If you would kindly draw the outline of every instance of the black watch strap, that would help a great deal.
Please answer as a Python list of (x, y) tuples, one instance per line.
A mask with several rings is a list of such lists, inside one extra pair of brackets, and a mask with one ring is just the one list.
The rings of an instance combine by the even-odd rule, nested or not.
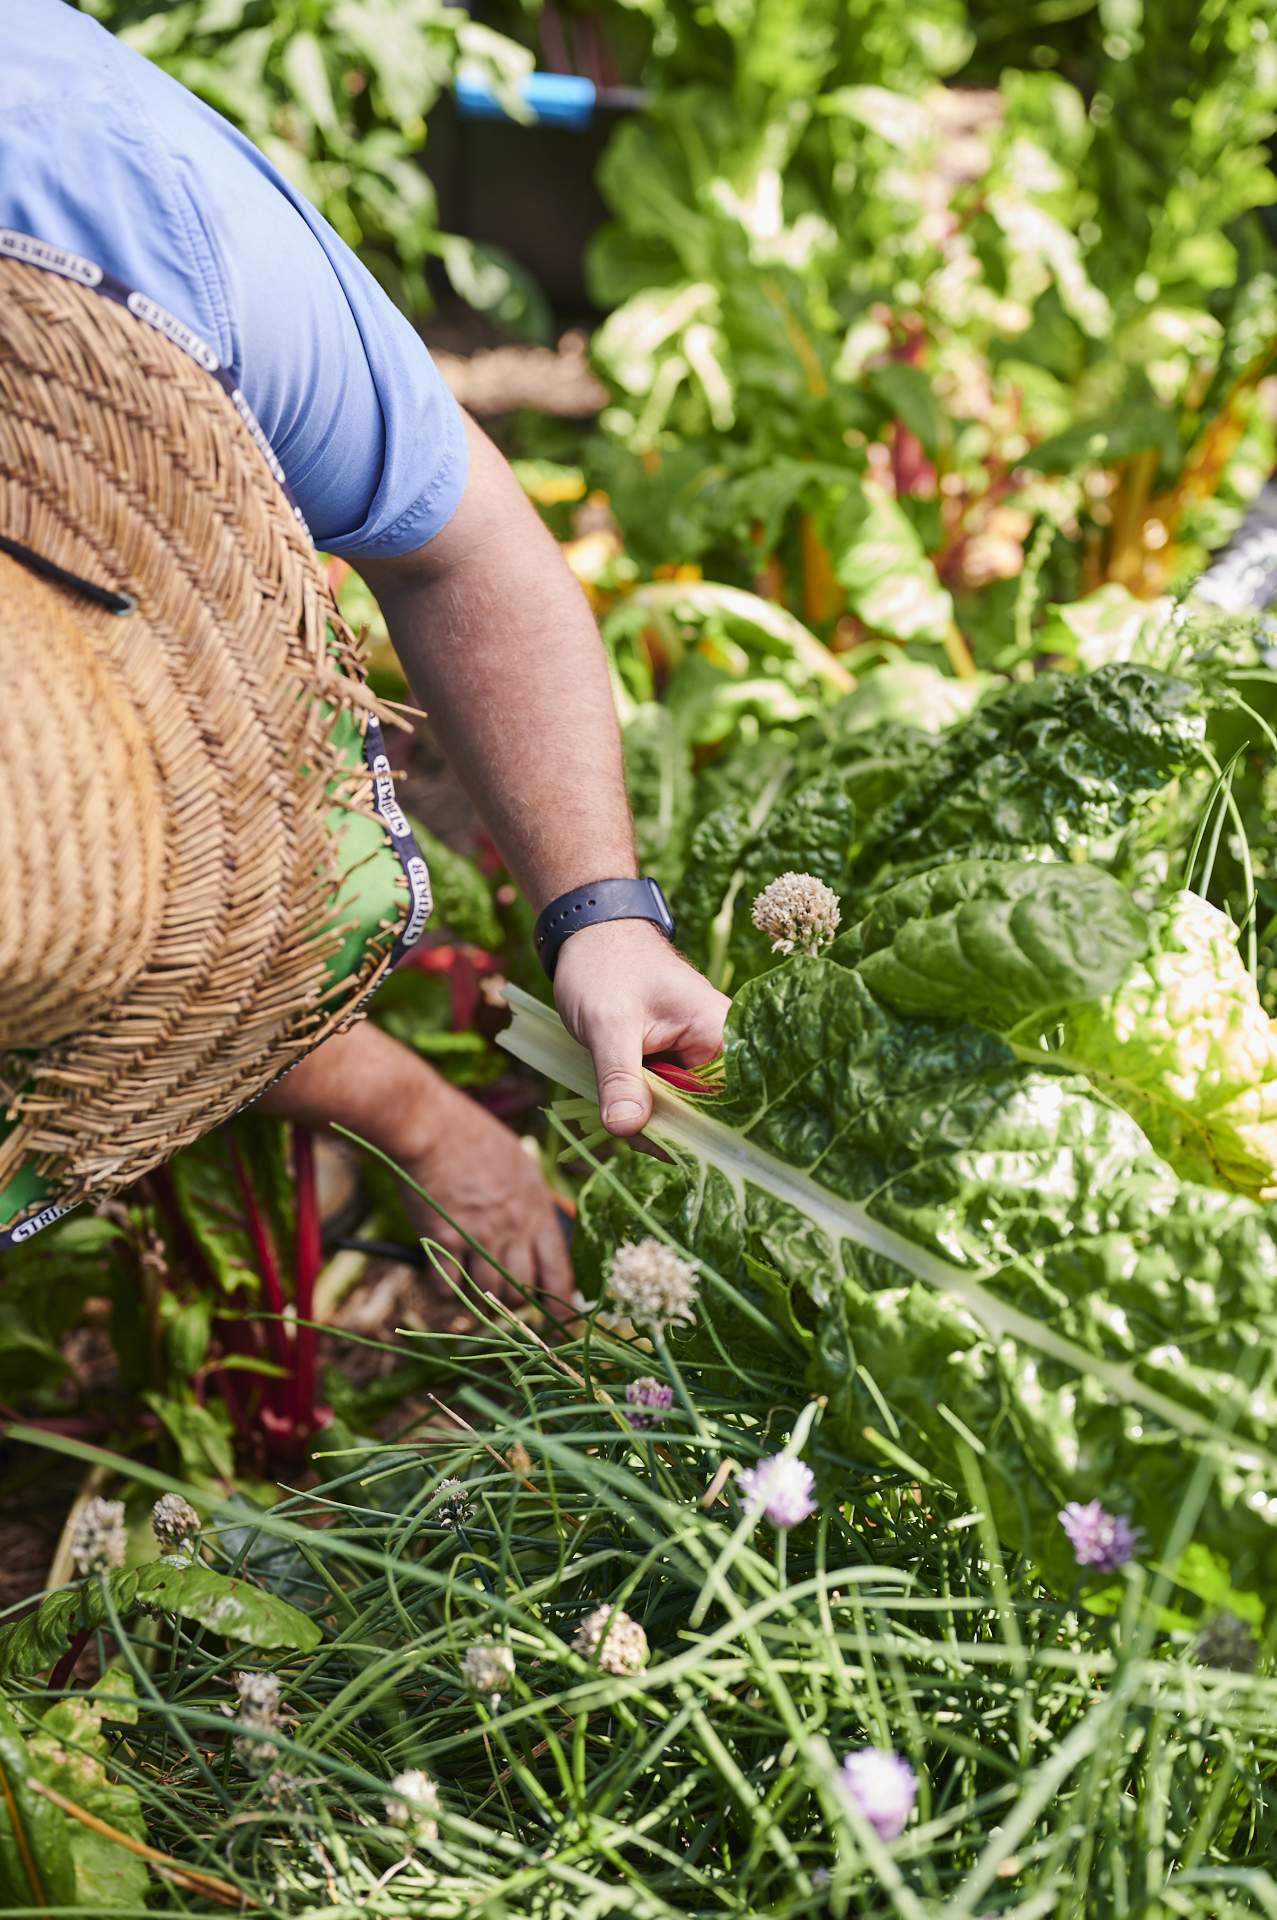
[(603, 879), (573, 890), (551, 901), (538, 916), (534, 931), (534, 945), (547, 974), (552, 980), (561, 946), (574, 933), (587, 926), (620, 919), (635, 918), (651, 921), (671, 940), (674, 933), (674, 920), (663, 893), (655, 880), (647, 876), (637, 879)]

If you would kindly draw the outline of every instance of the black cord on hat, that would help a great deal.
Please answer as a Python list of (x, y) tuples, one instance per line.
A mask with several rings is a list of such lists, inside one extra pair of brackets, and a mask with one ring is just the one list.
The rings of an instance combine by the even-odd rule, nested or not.
[(125, 616), (136, 610), (137, 602), (131, 594), (112, 590), (86, 580), (57, 565), (29, 548), (4, 536), (0, 536), (0, 552), (7, 554), (36, 573), (57, 583), (80, 593), (113, 614)]

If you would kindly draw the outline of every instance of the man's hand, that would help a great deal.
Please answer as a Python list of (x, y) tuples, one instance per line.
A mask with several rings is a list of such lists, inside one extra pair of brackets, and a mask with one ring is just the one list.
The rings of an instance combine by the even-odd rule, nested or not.
[(638, 1133), (650, 1118), (651, 1096), (641, 1070), (644, 1056), (665, 1055), (688, 1067), (703, 1064), (721, 1051), (725, 1016), (730, 1002), (677, 954), (659, 930), (644, 921), (623, 920), (587, 927), (573, 934), (561, 947), (555, 972), (555, 999), (566, 1027), (592, 1054), (604, 1126), (618, 1137)]
[[(317, 1129), (339, 1123), (387, 1155), (523, 1286), (569, 1300), (572, 1289), (571, 1268), (553, 1201), (536, 1164), (510, 1130), (450, 1085), (411, 1050), (365, 1021), (330, 1039), (305, 1058), (261, 1099), (261, 1108)], [(461, 1259), (469, 1254), (465, 1241), (410, 1189), (402, 1189), (412, 1225)], [(516, 1298), (489, 1264), (470, 1256), (475, 1280), (506, 1298)]]
[[(513, 1132), (462, 1093), (440, 1081), (430, 1107), (428, 1131), (416, 1152), (398, 1158), (404, 1173), (421, 1187), (529, 1293), (539, 1292), (568, 1304), (573, 1290), (571, 1266), (557, 1214), (538, 1165)], [(474, 1282), (514, 1305), (521, 1297), (507, 1285), (494, 1266), (472, 1254), (464, 1239), (409, 1187), (404, 1189), (405, 1206), (415, 1231), (467, 1263)]]

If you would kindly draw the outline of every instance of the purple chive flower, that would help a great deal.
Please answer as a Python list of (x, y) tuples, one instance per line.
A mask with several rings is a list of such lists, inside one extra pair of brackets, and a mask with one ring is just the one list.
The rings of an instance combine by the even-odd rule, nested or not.
[(840, 1770), (839, 1784), (851, 1804), (883, 1842), (894, 1840), (905, 1828), (916, 1799), (918, 1783), (916, 1774), (907, 1761), (894, 1751), (862, 1747), (847, 1755)]
[(1084, 1504), (1074, 1502), (1068, 1503), (1058, 1516), (1079, 1566), (1110, 1572), (1116, 1571), (1134, 1557), (1139, 1544), (1137, 1531), (1124, 1516), (1110, 1514), (1097, 1499)]
[(643, 1376), (629, 1383), (625, 1390), (626, 1408), (625, 1417), (633, 1430), (640, 1431), (657, 1426), (673, 1406), (673, 1389), (649, 1376)]
[(798, 1458), (781, 1454), (763, 1460), (757, 1465), (738, 1474), (738, 1487), (747, 1510), (755, 1514), (762, 1511), (772, 1526), (782, 1530), (794, 1527), (816, 1511), (816, 1503), (813, 1499), (814, 1476), (809, 1466)]

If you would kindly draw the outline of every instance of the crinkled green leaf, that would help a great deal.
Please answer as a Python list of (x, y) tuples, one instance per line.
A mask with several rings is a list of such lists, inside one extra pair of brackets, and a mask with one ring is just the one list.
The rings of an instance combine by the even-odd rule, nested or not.
[(1045, 675), (991, 698), (943, 735), (893, 803), (882, 810), (857, 860), (856, 881), (870, 881), (887, 865), (898, 870), (945, 858), (1042, 847), (1060, 855), (1083, 856), (1130, 820), (1136, 808), (1196, 758), (1206, 729), (1199, 699), (1192, 685), (1139, 666), (1119, 663), (1086, 675)]
[(838, 774), (794, 782), (791, 762), (782, 757), (754, 795), (730, 800), (699, 822), (690, 839), (684, 879), (673, 902), (680, 945), (717, 982), (726, 986), (770, 964), (769, 942), (751, 924), (753, 899), (772, 879), (787, 871), (809, 872), (840, 892), (845, 883), (854, 812)]
[(1068, 1007), (1097, 1001), (1114, 990), (1148, 948), (1149, 924), (1120, 883), (1102, 869), (1085, 865), (967, 860), (947, 863), (905, 880), (876, 897), (864, 918), (835, 941), (830, 957), (855, 968), (876, 997), (900, 1012), (966, 1018), (1003, 1034), (1032, 1023), (1035, 1033), (1047, 1019)]

